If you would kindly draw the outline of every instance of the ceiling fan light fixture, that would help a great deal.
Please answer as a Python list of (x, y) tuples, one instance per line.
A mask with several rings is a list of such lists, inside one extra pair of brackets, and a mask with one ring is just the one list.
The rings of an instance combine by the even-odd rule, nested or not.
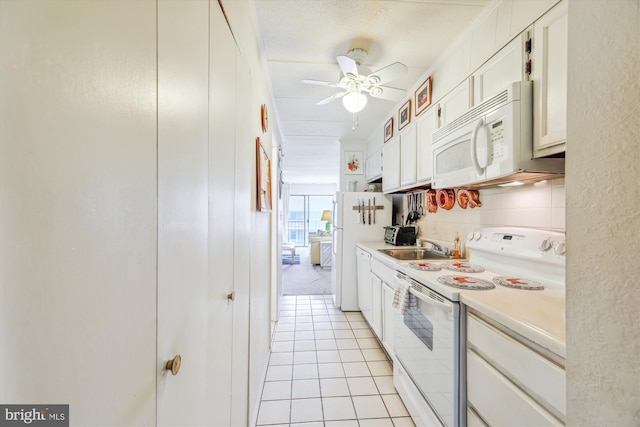
[(352, 113), (356, 113), (362, 110), (366, 106), (367, 100), (366, 96), (360, 92), (351, 92), (347, 94), (342, 98), (344, 107), (348, 111)]

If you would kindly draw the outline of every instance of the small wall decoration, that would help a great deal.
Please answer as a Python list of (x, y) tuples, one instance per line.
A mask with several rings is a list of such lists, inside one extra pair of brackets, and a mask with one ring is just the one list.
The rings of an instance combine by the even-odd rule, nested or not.
[(432, 102), (431, 96), (432, 92), (432, 78), (428, 77), (425, 81), (415, 92), (415, 116), (417, 116), (423, 112)]
[(410, 123), (411, 117), (411, 101), (410, 99), (399, 109), (398, 120), (398, 130), (400, 130)]
[(262, 104), (261, 107), (261, 124), (263, 133), (266, 133), (268, 129), (268, 113), (266, 104)]
[(346, 170), (344, 174), (351, 175), (359, 175), (363, 174), (362, 166), (362, 162), (363, 152), (355, 152), (345, 151)]
[(265, 150), (262, 145), (258, 136), (256, 140), (257, 178), (257, 210), (261, 212), (267, 212), (271, 210), (272, 203), (271, 192), (271, 163), (266, 151)]
[(389, 119), (389, 121), (385, 124), (384, 129), (384, 143), (385, 143), (392, 138), (393, 134), (393, 117)]

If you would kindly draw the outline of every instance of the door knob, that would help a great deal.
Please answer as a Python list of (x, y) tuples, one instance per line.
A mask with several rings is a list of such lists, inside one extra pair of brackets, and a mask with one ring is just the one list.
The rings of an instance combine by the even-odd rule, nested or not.
[(177, 354), (174, 358), (166, 362), (165, 369), (171, 371), (172, 375), (177, 375), (180, 369), (181, 363), (181, 356)]
[(232, 300), (233, 301), (235, 297), (235, 291), (227, 294), (227, 298), (228, 300)]

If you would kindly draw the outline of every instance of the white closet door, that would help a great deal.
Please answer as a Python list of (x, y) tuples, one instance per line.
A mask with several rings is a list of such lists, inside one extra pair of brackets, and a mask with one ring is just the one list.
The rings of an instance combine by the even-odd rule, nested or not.
[(213, 393), (209, 402), (212, 417), (209, 425), (232, 426), (232, 388), (233, 332), (233, 319), (236, 294), (234, 286), (234, 242), (236, 221), (235, 216), (235, 152), (236, 130), (235, 126), (236, 80), (236, 63), (237, 47), (218, 4), (211, 1), (210, 10), (209, 129), (208, 177), (209, 181), (208, 200), (209, 206), (208, 225), (209, 255), (208, 312), (208, 339), (209, 369), (206, 375)]
[(157, 215), (156, 122), (156, 1), (105, 1), (0, 1), (0, 299), (0, 403), (68, 403), (73, 425), (154, 425), (156, 421), (156, 295)]
[[(164, 0), (158, 3), (158, 286), (157, 425), (208, 425), (213, 415), (210, 411), (211, 393), (206, 376), (208, 365), (215, 362), (215, 356), (207, 354), (208, 270), (208, 204), (206, 195), (208, 190), (208, 157), (209, 0)], [(179, 354), (183, 360), (177, 376), (163, 369), (167, 360)]]
[[(260, 346), (255, 346), (255, 351), (251, 351), (251, 359), (256, 358), (259, 362), (260, 374), (262, 374), (269, 346), (269, 324), (264, 322), (256, 327), (263, 327), (250, 338), (250, 319), (256, 313), (262, 310), (266, 313), (256, 319), (268, 319), (269, 296), (268, 289), (250, 290), (251, 276), (250, 266), (255, 262), (251, 254), (252, 223), (251, 218), (253, 203), (252, 190), (255, 180), (255, 168), (256, 142), (250, 125), (251, 109), (251, 77), (249, 68), (241, 54), (237, 52), (236, 56), (235, 135), (235, 195), (234, 204), (235, 208), (234, 243), (234, 296), (233, 309), (232, 389), (231, 426), (240, 426), (249, 425), (248, 416), (249, 402), (253, 405), (260, 397), (256, 394), (249, 400), (250, 345), (261, 338), (267, 340)], [(258, 307), (249, 307), (249, 296), (252, 300), (257, 302)], [(256, 215), (268, 221), (270, 215), (261, 213)], [(269, 229), (266, 224), (256, 229)], [(265, 149), (270, 152), (269, 147), (265, 140)], [(262, 272), (269, 271), (265, 266)]]

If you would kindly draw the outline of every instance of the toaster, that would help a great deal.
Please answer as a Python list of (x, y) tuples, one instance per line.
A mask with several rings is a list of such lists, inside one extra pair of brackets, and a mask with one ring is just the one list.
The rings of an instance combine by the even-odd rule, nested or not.
[(411, 246), (415, 245), (418, 232), (418, 227), (414, 225), (397, 225), (395, 226), (389, 226), (385, 227), (385, 232), (384, 239), (385, 243), (388, 243), (397, 246)]

